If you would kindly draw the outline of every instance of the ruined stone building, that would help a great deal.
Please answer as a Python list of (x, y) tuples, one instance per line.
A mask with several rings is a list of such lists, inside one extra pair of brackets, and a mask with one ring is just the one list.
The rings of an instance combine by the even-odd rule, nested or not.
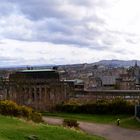
[(70, 89), (67, 83), (61, 82), (59, 79), (59, 74), (56, 70), (52, 70), (44, 69), (42, 70), (26, 70), (18, 71), (14, 73), (9, 76), (9, 86), (6, 97), (7, 97), (8, 100), (12, 100), (16, 102), (21, 105), (26, 105), (34, 108), (38, 110), (47, 110), (51, 109), (57, 104), (61, 103), (69, 98), (69, 94), (71, 93)]

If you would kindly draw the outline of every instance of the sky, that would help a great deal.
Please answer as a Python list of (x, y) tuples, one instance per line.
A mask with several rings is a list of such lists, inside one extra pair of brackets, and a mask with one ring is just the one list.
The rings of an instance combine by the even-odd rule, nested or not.
[(100, 60), (107, 59), (118, 59), (125, 60), (140, 59), (140, 10), (139, 6), (140, 4), (140, 0), (0, 0), (0, 67), (22, 65), (37, 65), (64, 64), (87, 63), (92, 63)]

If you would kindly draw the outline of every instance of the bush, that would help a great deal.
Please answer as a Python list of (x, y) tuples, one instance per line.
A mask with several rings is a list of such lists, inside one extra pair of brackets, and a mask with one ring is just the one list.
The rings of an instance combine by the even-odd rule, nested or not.
[(20, 116), (20, 110), (19, 106), (15, 103), (11, 101), (6, 101), (8, 100), (4, 101), (0, 101), (0, 114), (5, 115), (16, 116)]
[(31, 115), (31, 120), (33, 120), (35, 122), (40, 123), (38, 122), (43, 122), (41, 113), (35, 112), (34, 111)]
[(134, 114), (134, 106), (136, 106), (132, 103), (124, 100), (120, 98), (115, 98), (117, 99), (113, 99), (109, 104), (109, 109), (111, 114)]
[(3, 101), (0, 101), (0, 114), (10, 116), (21, 117), (32, 120), (35, 122), (42, 122), (42, 117), (40, 113), (34, 111), (32, 108), (24, 106), (17, 105), (15, 102), (7, 100)]
[(64, 126), (73, 127), (78, 127), (79, 125), (77, 121), (78, 120), (65, 119), (63, 120), (63, 124)]
[(80, 104), (65, 104), (57, 105), (56, 107), (56, 111), (71, 113), (80, 113), (97, 114), (114, 114), (112, 115), (121, 114), (129, 114), (133, 115), (134, 113), (134, 108), (135, 104), (131, 102), (126, 101), (120, 98), (115, 98), (117, 99), (109, 100), (99, 100), (93, 103), (78, 105)]
[(31, 108), (24, 106), (20, 106), (20, 114), (21, 116), (29, 119), (33, 111)]

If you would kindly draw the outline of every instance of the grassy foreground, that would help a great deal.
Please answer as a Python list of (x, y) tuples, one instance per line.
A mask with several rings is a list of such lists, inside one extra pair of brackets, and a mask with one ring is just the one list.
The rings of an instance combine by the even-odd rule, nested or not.
[(104, 140), (103, 138), (95, 136), (90, 136), (82, 132), (77, 131), (68, 129), (66, 128), (54, 126), (39, 124), (31, 123), (33, 122), (28, 122), (14, 118), (2, 116), (0, 116), (0, 140)]
[(132, 129), (136, 129), (140, 130), (140, 122), (137, 121), (134, 117), (127, 115), (99, 115), (93, 114), (95, 115), (87, 114), (79, 114), (63, 113), (50, 113), (47, 112), (43, 113), (43, 115), (55, 117), (67, 118), (71, 119), (75, 119), (81, 121), (93, 122), (98, 123), (107, 124), (111, 124), (116, 125), (116, 121), (118, 117), (120, 120), (120, 126), (123, 127)]

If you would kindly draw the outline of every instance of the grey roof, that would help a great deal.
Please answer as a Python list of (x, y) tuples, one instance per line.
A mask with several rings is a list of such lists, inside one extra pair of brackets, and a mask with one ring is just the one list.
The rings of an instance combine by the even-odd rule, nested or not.
[(50, 69), (34, 69), (32, 70), (21, 70), (18, 72), (47, 72), (48, 71), (49, 72), (54, 71), (56, 70)]
[(102, 84), (103, 85), (115, 85), (117, 76), (103, 76), (102, 78), (101, 76)]
[(74, 79), (72, 80), (63, 80), (66, 82), (72, 82), (76, 84), (83, 84), (85, 82), (83, 80), (79, 79)]
[(17, 71), (14, 73), (10, 74), (9, 78), (12, 80), (22, 79), (26, 80), (27, 79), (47, 79), (45, 80), (51, 79), (55, 79), (55, 80), (57, 79), (58, 81), (59, 77), (59, 73), (57, 71), (49, 69), (34, 69), (32, 70), (25, 70)]

